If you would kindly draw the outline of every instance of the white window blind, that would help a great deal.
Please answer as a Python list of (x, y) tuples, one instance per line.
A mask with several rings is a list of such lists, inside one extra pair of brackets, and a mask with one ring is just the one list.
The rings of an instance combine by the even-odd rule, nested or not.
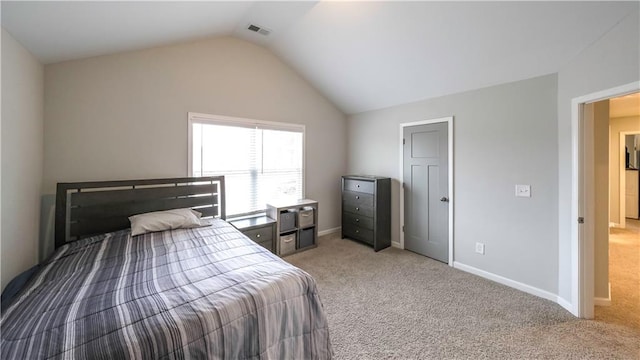
[(207, 176), (224, 175), (226, 179), (226, 211), (228, 216), (247, 214), (263, 211), (267, 202), (302, 199), (304, 192), (303, 185), (304, 127), (297, 125), (279, 124), (251, 121), (243, 119), (233, 120), (229, 118), (196, 116), (190, 115), (192, 176)]

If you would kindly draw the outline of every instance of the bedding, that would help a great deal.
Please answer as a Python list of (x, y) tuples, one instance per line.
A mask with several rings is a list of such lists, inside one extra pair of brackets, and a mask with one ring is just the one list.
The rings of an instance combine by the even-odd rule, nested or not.
[(4, 289), (0, 297), (0, 311), (4, 311), (12, 302), (14, 299), (26, 285), (39, 268), (39, 265), (36, 265), (20, 274), (10, 281)]
[(212, 226), (155, 232), (133, 237), (128, 229), (87, 238), (64, 245), (43, 265), (9, 307), (2, 312), (0, 358), (154, 359), (200, 358), (217, 359), (324, 359), (332, 356), (327, 322), (313, 278), (305, 272), (287, 263), (247, 238), (229, 224), (221, 220), (211, 220)]

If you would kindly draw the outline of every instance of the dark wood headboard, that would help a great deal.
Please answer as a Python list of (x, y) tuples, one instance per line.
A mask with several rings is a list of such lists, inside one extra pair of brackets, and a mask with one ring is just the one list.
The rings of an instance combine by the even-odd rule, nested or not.
[(193, 208), (202, 213), (204, 217), (217, 217), (225, 219), (225, 190), (224, 176), (198, 177), (90, 182), (57, 183), (55, 218), (55, 247), (57, 248), (69, 242), (93, 235), (130, 228), (128, 217), (137, 214), (179, 208)]

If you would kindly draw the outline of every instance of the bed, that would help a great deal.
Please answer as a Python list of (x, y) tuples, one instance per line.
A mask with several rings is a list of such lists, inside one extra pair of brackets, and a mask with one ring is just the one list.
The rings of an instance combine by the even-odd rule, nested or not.
[[(195, 358), (200, 359), (324, 359), (332, 356), (327, 322), (314, 279), (305, 272), (287, 263), (250, 240), (224, 220), (224, 177), (191, 178), (71, 183), (58, 183), (56, 198), (55, 253), (44, 263), (7, 308), (2, 309), (0, 358), (157, 359)], [(193, 208), (207, 218), (207, 226), (160, 231), (131, 237), (128, 217), (135, 214), (175, 208)]]

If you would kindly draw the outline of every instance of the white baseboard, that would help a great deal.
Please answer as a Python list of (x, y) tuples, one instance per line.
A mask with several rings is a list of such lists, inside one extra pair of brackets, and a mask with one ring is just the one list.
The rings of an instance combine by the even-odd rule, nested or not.
[(557, 296), (557, 300), (556, 302), (566, 310), (575, 315), (576, 315), (573, 305), (570, 302), (559, 296)]
[(516, 289), (528, 293), (558, 303), (558, 296), (545, 290), (540, 289), (514, 280), (482, 270), (477, 268), (454, 261), (454, 268), (474, 274), (479, 276), (499, 283)]
[(320, 231), (318, 232), (318, 236), (322, 236), (331, 234), (342, 231), (341, 230), (341, 227), (338, 227), (334, 228)]
[(396, 248), (403, 249), (400, 243), (398, 242), (392, 241), (391, 244), (391, 246)]
[(611, 304), (611, 285), (612, 284), (608, 283), (608, 297), (606, 298), (594, 297), (594, 305), (599, 306), (610, 306)]

